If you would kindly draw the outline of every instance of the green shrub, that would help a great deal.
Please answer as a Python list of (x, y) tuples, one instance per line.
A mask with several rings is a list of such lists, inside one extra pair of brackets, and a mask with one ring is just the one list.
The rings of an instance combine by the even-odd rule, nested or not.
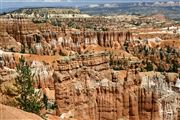
[(152, 63), (148, 62), (146, 68), (147, 71), (153, 71), (153, 67)]

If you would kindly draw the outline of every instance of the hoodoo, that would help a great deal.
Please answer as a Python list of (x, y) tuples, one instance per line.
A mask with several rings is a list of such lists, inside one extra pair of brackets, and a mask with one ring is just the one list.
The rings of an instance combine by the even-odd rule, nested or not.
[[(122, 3), (112, 4), (104, 0), (101, 4), (93, 4), (85, 3), (78, 5), (81, 9), (65, 8), (24, 8), (10, 12), (4, 13), (0, 15), (0, 119), (28, 119), (67, 120), (180, 120), (180, 76), (179, 72), (180, 64), (180, 47), (179, 40), (180, 36), (179, 32), (180, 26), (177, 18), (180, 11), (176, 9), (178, 2), (163, 2), (155, 3), (151, 2), (135, 3)], [(164, 16), (158, 12), (163, 11)], [(76, 4), (75, 2), (69, 1), (69, 3)], [(6, 113), (9, 109), (9, 114)]]

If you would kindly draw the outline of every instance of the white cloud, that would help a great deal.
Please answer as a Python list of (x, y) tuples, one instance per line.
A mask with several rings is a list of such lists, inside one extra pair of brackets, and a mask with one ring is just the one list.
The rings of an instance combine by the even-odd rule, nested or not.
[(108, 4), (104, 4), (104, 7), (109, 8), (117, 7), (117, 5), (115, 4), (110, 4), (106, 3)]
[(101, 6), (97, 4), (92, 4), (88, 6), (91, 8), (95, 8)]

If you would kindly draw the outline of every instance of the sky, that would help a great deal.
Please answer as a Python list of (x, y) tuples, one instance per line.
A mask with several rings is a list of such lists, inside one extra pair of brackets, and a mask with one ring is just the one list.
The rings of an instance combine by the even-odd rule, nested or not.
[(180, 1), (178, 0), (0, 0), (0, 13), (5, 12), (10, 10), (14, 10), (19, 8), (32, 7), (77, 7), (90, 4), (101, 3), (112, 3), (135, 2), (148, 2), (165, 1)]
[(143, 1), (142, 2), (147, 1), (151, 2), (150, 1), (156, 2), (154, 1), (179, 1), (177, 0), (0, 0), (2, 2), (139, 2)]

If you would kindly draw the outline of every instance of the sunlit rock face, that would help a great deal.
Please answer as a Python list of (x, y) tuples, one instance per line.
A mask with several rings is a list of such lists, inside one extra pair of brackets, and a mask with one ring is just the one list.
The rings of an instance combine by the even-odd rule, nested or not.
[(42, 89), (49, 88), (50, 90), (54, 90), (54, 81), (52, 77), (53, 71), (52, 67), (48, 66), (50, 65), (46, 65), (42, 62), (34, 61), (33, 60), (31, 64), (32, 72), (33, 76), (34, 74), (34, 80), (36, 80), (35, 85), (37, 88), (44, 88)]
[[(27, 54), (25, 55), (17, 53), (13, 53), (9, 52), (0, 51), (0, 82), (1, 80), (0, 87), (0, 94), (2, 94), (1, 98), (0, 103), (8, 104), (8, 102), (12, 102), (14, 98), (17, 94), (16, 91), (16, 87), (14, 86), (15, 80), (18, 74), (16, 71), (16, 66), (18, 63), (18, 61), (19, 57), (24, 56), (27, 62), (27, 65), (29, 65), (31, 69), (31, 73), (33, 76), (33, 81), (34, 79), (33, 85), (35, 88), (41, 91), (47, 96), (48, 100), (55, 101), (55, 97), (54, 80), (52, 76), (54, 71), (54, 70), (52, 67), (52, 66), (45, 62), (33, 60), (27, 60)], [(10, 91), (11, 94), (8, 94), (7, 91)]]
[(62, 47), (66, 48), (66, 47), (74, 51), (80, 52), (80, 50), (82, 50), (86, 48), (91, 45), (97, 45), (103, 47), (109, 47), (113, 48), (117, 46), (120, 48), (125, 40), (126, 39), (130, 39), (131, 36), (128, 36), (128, 34), (121, 32), (89, 32), (85, 33), (81, 32), (82, 33), (74, 33), (69, 37), (62, 38), (64, 37), (59, 37), (58, 42)]
[[(53, 73), (53, 77), (55, 81), (55, 95), (57, 106), (57, 110), (56, 108), (57, 115), (63, 118), (73, 118), (85, 120), (116, 120), (120, 119), (135, 120), (141, 120), (145, 119), (150, 120), (163, 120), (162, 114), (166, 114), (166, 109), (170, 110), (164, 106), (169, 106), (173, 107), (176, 103), (175, 101), (171, 103), (164, 104), (164, 96), (171, 96), (172, 90), (168, 87), (168, 83), (160, 77), (155, 78), (156, 75), (148, 77), (143, 77), (140, 73), (136, 73), (132, 71), (129, 71), (124, 73), (120, 71), (115, 71), (111, 70), (108, 61), (108, 57), (104, 55), (86, 56), (81, 56), (77, 59), (61, 61), (58, 62), (57, 67), (55, 67), (55, 72)], [(172, 120), (176, 118), (177, 114), (175, 113), (171, 115)], [(161, 87), (159, 82), (163, 83)], [(176, 96), (173, 100), (177, 100)], [(175, 108), (173, 108), (176, 112), (176, 106)], [(153, 81), (159, 81), (158, 83)], [(172, 100), (171, 97), (168, 99)], [(159, 91), (163, 90), (164, 92)]]
[(180, 79), (177, 79), (175, 86), (178, 88), (180, 88)]
[[(0, 51), (0, 64), (1, 80), (10, 80), (6, 78), (15, 78), (16, 74), (15, 69), (18, 62), (18, 58), (22, 55), (26, 58), (28, 64), (32, 70), (33, 77), (35, 81), (34, 87), (37, 89), (41, 89), (48, 99), (53, 102), (56, 101), (57, 108), (56, 109), (56, 115), (63, 119), (74, 118), (78, 120), (145, 120), (177, 120), (177, 109), (180, 107), (178, 91), (179, 93), (179, 79), (175, 80), (176, 76), (171, 79), (171, 77), (160, 74), (151, 76), (141, 76), (145, 73), (134, 70), (135, 66), (131, 69), (128, 68), (128, 63), (124, 62), (123, 68), (128, 70), (120, 71), (111, 69), (110, 62), (110, 57), (109, 53), (104, 53), (105, 49), (113, 48), (110, 50), (121, 50), (125, 43), (128, 43), (127, 51), (139, 54), (144, 47), (148, 52), (150, 49), (149, 45), (140, 46), (141, 41), (137, 46), (132, 42), (129, 42), (133, 39), (131, 32), (111, 31), (97, 31), (95, 32), (91, 31), (87, 32), (81, 31), (71, 31), (55, 30), (52, 26), (46, 25), (40, 26), (40, 27), (28, 20), (23, 19), (19, 20), (0, 21), (0, 44), (2, 51)], [(138, 57), (142, 59), (150, 58), (156, 65), (163, 64), (163, 68), (168, 68), (164, 59), (160, 62), (159, 54), (160, 54), (158, 49), (154, 48), (153, 51), (152, 56), (146, 55)], [(86, 47), (91, 49), (91, 45), (95, 52), (87, 52)], [(176, 92), (171, 89), (171, 84), (175, 85)], [(50, 65), (47, 61), (54, 57), (58, 58), (54, 60), (51, 60)], [(104, 49), (100, 52), (96, 51), (96, 47)], [(121, 57), (125, 58), (126, 57), (123, 53), (123, 56), (119, 55), (113, 57)], [(140, 61), (138, 66), (144, 68)], [(28, 53), (29, 54), (12, 53), (14, 52)], [(43, 62), (40, 58), (45, 57)], [(7, 75), (12, 74), (13, 76)]]
[[(150, 120), (172, 120), (177, 119), (177, 109), (179, 104), (179, 100), (178, 96), (172, 89), (166, 81), (166, 77), (159, 73), (146, 76), (140, 74), (145, 74), (129, 70), (124, 72), (120, 71), (115, 71), (110, 69), (109, 62), (109, 57), (107, 53), (101, 53), (96, 54), (86, 54), (78, 56), (63, 57), (50, 65), (45, 62), (40, 62), (35, 60), (27, 62), (31, 68), (34, 75), (34, 79), (36, 80), (35, 88), (42, 89), (47, 96), (49, 100), (56, 101), (57, 106), (56, 110), (56, 114), (62, 118), (69, 118), (73, 117), (79, 120), (117, 120), (123, 118), (129, 120), (141, 120), (145, 119)], [(5, 62), (11, 60), (15, 61), (14, 55), (11, 53), (7, 53), (2, 51), (0, 55), (2, 56), (1, 59), (2, 66), (10, 66), (12, 64)], [(169, 77), (170, 81), (175, 77)], [(2, 70), (6, 69), (2, 67)]]
[(72, 51), (80, 53), (86, 48), (91, 45), (95, 45), (103, 47), (117, 48), (121, 48), (125, 41), (127, 40), (131, 40), (132, 38), (132, 33), (128, 32), (122, 32), (118, 31), (114, 32), (109, 31), (93, 32), (86, 32), (82, 31), (74, 32), (64, 32), (63, 30), (59, 30), (55, 29), (52, 25), (37, 25), (35, 24), (31, 21), (27, 19), (17, 19), (9, 20), (4, 19), (0, 20), (0, 29), (1, 27), (0, 34), (0, 39), (2, 39), (0, 42), (3, 45), (0, 47), (6, 51), (14, 52), (31, 53), (41, 55), (50, 55), (61, 54), (62, 50)]
[(1, 119), (7, 120), (11, 119), (15, 120), (26, 119), (41, 120), (44, 120), (42, 118), (35, 114), (26, 112), (22, 110), (12, 107), (0, 104), (1, 112)]

